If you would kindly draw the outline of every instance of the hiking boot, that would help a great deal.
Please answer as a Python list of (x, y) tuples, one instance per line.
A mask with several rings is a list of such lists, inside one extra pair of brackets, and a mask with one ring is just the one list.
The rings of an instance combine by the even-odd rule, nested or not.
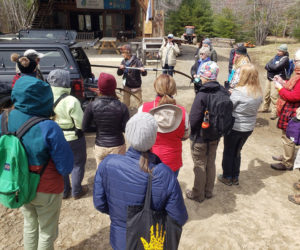
[(289, 195), (288, 198), (288, 200), (298, 205), (300, 205), (300, 195)]
[(293, 184), (293, 188), (298, 191), (300, 191), (300, 182), (297, 182)]
[(230, 186), (233, 184), (232, 181), (232, 179), (230, 178), (226, 178), (222, 176), (224, 175), (219, 175), (217, 179), (224, 184)]
[(239, 179), (237, 178), (233, 178), (232, 181), (232, 185), (239, 185)]
[(294, 168), (290, 167), (288, 167), (281, 163), (277, 163), (275, 164), (271, 164), (271, 168), (276, 169), (274, 170), (284, 171), (288, 171), (286, 170), (290, 171)]
[(82, 197), (87, 194), (89, 190), (88, 186), (82, 186), (82, 190), (78, 195), (74, 196), (74, 200), (80, 199)]
[(194, 196), (193, 191), (188, 189), (186, 191), (186, 197), (189, 199), (196, 201), (200, 203), (204, 201), (204, 199), (200, 199)]
[(66, 199), (70, 198), (71, 194), (71, 190), (67, 191), (65, 192), (64, 190), (63, 195), (62, 199)]
[(278, 155), (280, 156), (272, 156), (272, 159), (275, 161), (283, 161), (283, 155)]
[(211, 199), (213, 197), (212, 193), (206, 193), (205, 196), (206, 199)]

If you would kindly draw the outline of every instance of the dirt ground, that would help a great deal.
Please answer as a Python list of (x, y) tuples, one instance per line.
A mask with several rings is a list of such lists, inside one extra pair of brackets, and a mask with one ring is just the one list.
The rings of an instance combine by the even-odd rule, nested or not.
[[(269, 119), (269, 114), (259, 113), (255, 130), (243, 148), (240, 179), (240, 185), (230, 187), (216, 181), (214, 191), (214, 197), (200, 204), (185, 198), (185, 202), (189, 213), (189, 219), (184, 227), (179, 248), (183, 250), (188, 249), (194, 250), (203, 249), (300, 249), (300, 213), (299, 206), (290, 203), (287, 199), (287, 195), (293, 193), (292, 184), (300, 178), (299, 171), (278, 172), (270, 168), (271, 156), (282, 152), (280, 132), (276, 127), (276, 122)], [(96, 211), (93, 205), (92, 197), (93, 181), (96, 169), (96, 164), (93, 156), (94, 134), (88, 134), (86, 138), (88, 147), (88, 156), (83, 184), (88, 184), (90, 191), (85, 197), (76, 201), (72, 199), (64, 200), (62, 205), (59, 228), (59, 235), (55, 245), (55, 249), (98, 249), (102, 250), (111, 249), (109, 243), (109, 217)], [(9, 210), (0, 206), (0, 249), (22, 249), (23, 218), (20, 210)], [(189, 141), (184, 141), (183, 146), (183, 165), (178, 178), (183, 192), (192, 186), (194, 178), (193, 169), (193, 164), (190, 152)], [(194, 96), (193, 89), (187, 78), (177, 74), (174, 77), (176, 81), (178, 92), (176, 98), (177, 102), (190, 110)], [(194, 61), (193, 56), (196, 47), (183, 45), (183, 56), (178, 58), (176, 69), (188, 73)], [(88, 51), (91, 62), (96, 64), (119, 65), (121, 60), (120, 56), (106, 54), (99, 56), (92, 50)], [(229, 49), (217, 48), (220, 69), (219, 80), (222, 84), (227, 76)], [(154, 99), (153, 83), (157, 73), (149, 72), (148, 76), (143, 78), (143, 101), (149, 101)], [(223, 142), (221, 139), (217, 152), (216, 164), (217, 168), (217, 175), (222, 172), (221, 165), (223, 146)], [(116, 70), (98, 68), (93, 70), (98, 76), (101, 71), (116, 74)], [(265, 78), (265, 71), (260, 68), (260, 77), (263, 85)], [(118, 85), (121, 86), (121, 78), (117, 77)], [(152, 65), (147, 67), (157, 67)]]

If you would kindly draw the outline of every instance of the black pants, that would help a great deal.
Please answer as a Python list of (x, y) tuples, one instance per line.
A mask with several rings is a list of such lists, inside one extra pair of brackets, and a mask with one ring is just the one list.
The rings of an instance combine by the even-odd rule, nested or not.
[(252, 132), (253, 131), (245, 132), (241, 132), (233, 130), (229, 134), (224, 136), (224, 147), (222, 164), (223, 172), (223, 177), (228, 178), (238, 178), (239, 176), (240, 171), (241, 155), (241, 151), (243, 146)]

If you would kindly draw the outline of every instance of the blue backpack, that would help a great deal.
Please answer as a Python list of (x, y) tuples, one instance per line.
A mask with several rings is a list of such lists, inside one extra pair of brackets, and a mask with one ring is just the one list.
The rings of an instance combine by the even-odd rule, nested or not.
[(287, 80), (288, 78), (289, 80), (291, 76), (294, 71), (295, 67), (294, 62), (291, 58), (289, 61), (289, 68), (285, 70)]

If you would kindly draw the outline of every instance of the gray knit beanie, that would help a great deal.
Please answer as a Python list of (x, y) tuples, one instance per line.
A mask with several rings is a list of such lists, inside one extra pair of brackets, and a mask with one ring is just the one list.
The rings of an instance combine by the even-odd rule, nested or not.
[(154, 144), (156, 140), (158, 126), (154, 118), (151, 114), (143, 112), (142, 113), (138, 113), (136, 114), (127, 122), (125, 132), (126, 139), (129, 144), (136, 150), (141, 152), (145, 152), (149, 150)]
[(60, 69), (55, 69), (50, 72), (47, 78), (48, 83), (52, 86), (56, 87), (60, 87), (69, 88), (71, 87), (70, 76), (70, 75), (69, 71), (64, 70)]

